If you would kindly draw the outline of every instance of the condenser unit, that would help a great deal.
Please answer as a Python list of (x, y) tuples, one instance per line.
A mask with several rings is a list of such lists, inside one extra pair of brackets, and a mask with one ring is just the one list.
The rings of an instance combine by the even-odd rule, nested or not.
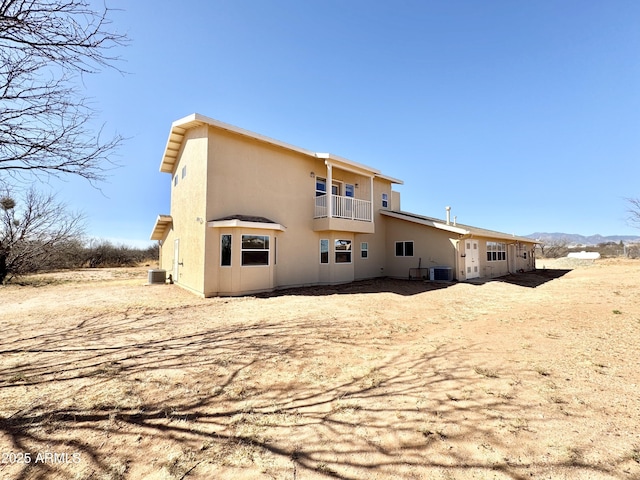
[(148, 284), (162, 284), (166, 283), (166, 270), (160, 269), (154, 269), (148, 271)]
[(437, 266), (435, 267), (430, 267), (429, 272), (429, 277), (430, 281), (444, 281), (449, 282), (453, 281), (453, 272), (451, 267), (443, 266)]

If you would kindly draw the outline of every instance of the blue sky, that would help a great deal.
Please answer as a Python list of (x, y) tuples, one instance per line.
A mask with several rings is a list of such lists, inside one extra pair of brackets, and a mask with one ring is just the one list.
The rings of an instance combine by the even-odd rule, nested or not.
[(122, 165), (98, 191), (80, 179), (52, 184), (71, 207), (87, 213), (89, 234), (132, 244), (147, 241), (157, 214), (169, 212), (170, 176), (157, 171), (172, 121), (195, 112), (314, 151), (329, 152), (376, 168), (406, 182), (400, 187), (403, 210), (443, 218), (448, 204), (461, 223), (522, 235), (540, 231), (611, 235), (640, 233), (626, 223), (626, 198), (640, 195), (640, 1), (430, 1), (288, 0), (138, 1), (109, 0), (114, 29), (128, 34), (132, 43), (119, 51), (125, 76), (109, 70), (84, 79), (85, 94), (92, 97), (107, 133), (116, 131), (128, 138), (115, 159)]

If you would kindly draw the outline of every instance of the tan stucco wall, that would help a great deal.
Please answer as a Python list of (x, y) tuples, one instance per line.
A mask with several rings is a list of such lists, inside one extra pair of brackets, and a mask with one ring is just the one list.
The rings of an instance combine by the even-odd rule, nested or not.
[[(270, 288), (352, 281), (355, 277), (355, 269), (360, 246), (353, 232), (343, 231), (314, 231), (314, 214), (316, 177), (327, 178), (327, 168), (323, 159), (314, 158), (214, 128), (208, 128), (209, 141), (208, 156), (209, 168), (208, 185), (209, 193), (206, 208), (207, 220), (213, 220), (236, 214), (262, 216), (286, 227), (285, 232), (277, 232), (277, 265), (273, 266), (273, 281)], [(242, 284), (242, 292), (250, 281), (238, 283), (238, 275), (245, 276), (245, 271), (239, 273), (235, 270), (257, 267), (241, 267), (239, 262), (234, 262), (233, 273), (222, 272), (218, 281), (220, 229), (209, 228), (207, 232), (207, 253), (211, 251), (205, 278), (205, 292), (223, 292), (224, 276), (232, 276), (235, 288)], [(355, 198), (370, 200), (370, 177), (343, 170), (334, 166), (332, 170), (332, 179), (359, 186), (354, 190)], [(337, 238), (352, 240), (352, 263), (334, 265), (333, 241)], [(330, 266), (321, 265), (319, 260), (320, 238), (331, 239)], [(375, 190), (386, 188), (391, 199), (391, 184), (387, 181), (376, 180)], [(379, 209), (380, 199), (374, 196), (374, 206)], [(260, 276), (256, 271), (250, 276)], [(380, 272), (378, 267), (371, 271)], [(381, 221), (376, 214), (376, 220)]]
[(391, 210), (396, 211), (401, 211), (401, 197), (400, 192), (394, 191), (392, 191), (391, 194), (392, 199), (391, 202)]
[[(507, 275), (509, 272), (508, 260), (487, 261), (487, 242), (492, 241), (508, 245), (508, 243), (501, 240), (497, 240), (493, 239), (480, 237), (476, 239), (479, 240), (480, 260), (480, 276), (483, 278), (492, 278)], [(508, 248), (507, 253), (508, 255)]]
[[(456, 246), (455, 239), (450, 238), (450, 234), (441, 230), (398, 219), (387, 217), (385, 219), (387, 232), (386, 236), (387, 272), (389, 276), (401, 278), (408, 278), (410, 269), (419, 267), (426, 268), (437, 266), (450, 266), (455, 272), (456, 264)], [(399, 241), (414, 241), (414, 252), (412, 257), (395, 257), (395, 244)]]
[[(207, 143), (205, 127), (188, 130), (171, 179), (171, 213), (173, 220), (173, 225), (163, 242), (161, 253), (161, 266), (167, 270), (167, 274), (174, 274), (174, 256), (175, 240), (179, 240), (179, 260), (183, 265), (178, 267), (178, 278), (173, 277), (173, 281), (186, 288), (199, 293), (203, 293), (204, 281), (204, 271), (206, 216), (205, 210), (206, 186), (202, 179), (206, 178), (207, 166), (206, 161)], [(186, 176), (182, 179), (182, 170), (186, 165)], [(173, 185), (176, 174), (178, 178), (177, 185)]]
[(211, 128), (209, 132), (210, 143), (209, 156), (210, 169), (207, 214), (210, 220), (236, 214), (252, 215), (265, 217), (288, 228), (279, 243), (279, 263), (277, 273), (278, 285), (313, 283), (314, 279), (313, 270), (317, 269), (315, 256), (308, 255), (310, 245), (315, 249), (316, 236), (312, 230), (315, 188), (315, 178), (310, 177), (310, 172), (316, 170), (320, 171), (321, 161), (308, 158), (300, 154)]
[[(205, 296), (248, 294), (263, 291), (267, 291), (275, 288), (276, 254), (276, 246), (278, 242), (279, 231), (266, 229), (238, 228), (209, 228), (207, 234), (207, 249), (210, 253), (207, 260), (205, 291)], [(242, 266), (242, 235), (257, 235), (269, 237), (269, 265), (261, 266)], [(231, 266), (221, 266), (221, 235), (232, 235), (231, 258)]]
[[(350, 282), (354, 280), (354, 274), (356, 258), (359, 254), (359, 245), (355, 243), (354, 234), (347, 232), (320, 232), (318, 235), (316, 251), (317, 266), (315, 269), (317, 272), (317, 284), (333, 284)], [(351, 263), (335, 263), (336, 254), (335, 245), (336, 240), (350, 240), (352, 249), (351, 254)], [(329, 241), (329, 264), (320, 264), (320, 240), (325, 239)]]
[[(438, 266), (447, 266), (452, 268), (455, 280), (466, 280), (466, 268), (469, 257), (465, 257), (465, 241), (478, 241), (478, 262), (480, 278), (491, 278), (503, 276), (520, 270), (529, 271), (535, 269), (535, 259), (533, 255), (533, 244), (523, 243), (524, 247), (520, 250), (516, 249), (517, 254), (512, 264), (510, 260), (513, 250), (508, 246), (516, 242), (503, 239), (488, 237), (481, 237), (461, 238), (456, 234), (398, 219), (388, 217), (386, 227), (387, 272), (390, 276), (404, 278), (408, 277), (410, 268), (415, 268), (419, 265), (423, 268)], [(504, 243), (507, 248), (507, 260), (487, 260), (487, 242), (493, 242)], [(395, 241), (414, 241), (414, 257), (395, 257)], [(510, 270), (510, 265), (515, 265), (515, 269)]]
[[(384, 220), (376, 225), (376, 234), (359, 234), (355, 235), (354, 246), (354, 279), (358, 280), (378, 277), (387, 275), (386, 269), (387, 265), (385, 251), (385, 229), (383, 224)], [(367, 258), (361, 258), (361, 243), (365, 241), (368, 245), (368, 254)]]
[(535, 269), (535, 244), (529, 244), (523, 243), (521, 249), (516, 249), (517, 254), (516, 263), (516, 267), (517, 271), (523, 270), (526, 271), (530, 271)]
[[(525, 243), (520, 241), (488, 237), (473, 236), (473, 237), (460, 240), (460, 253), (464, 252), (465, 248), (465, 243), (471, 240), (478, 242), (479, 258), (478, 264), (480, 278), (493, 278), (502, 276), (520, 271), (530, 271), (535, 269), (535, 259), (533, 253), (534, 243)], [(487, 242), (495, 242), (505, 244), (506, 250), (506, 260), (493, 260), (489, 261), (487, 258)], [(459, 270), (456, 277), (461, 280), (465, 280), (466, 276), (467, 258), (459, 257)], [(522, 249), (518, 249), (518, 245), (522, 245)]]
[[(535, 259), (533, 255), (533, 244), (525, 243), (513, 240), (492, 238), (490, 237), (473, 237), (473, 239), (478, 241), (480, 273), (480, 278), (493, 278), (502, 276), (522, 270), (527, 271), (535, 270)], [(487, 242), (505, 243), (507, 255), (506, 260), (495, 260), (489, 261), (487, 258)], [(522, 250), (517, 248), (518, 245), (523, 245)], [(520, 256), (526, 251), (526, 258)], [(463, 268), (464, 262), (464, 258), (461, 263), (461, 268)]]
[[(388, 264), (386, 239), (388, 228), (388, 218), (381, 215), (380, 210), (391, 210), (393, 206), (392, 197), (392, 187), (390, 182), (378, 178), (374, 178), (374, 197), (373, 195), (375, 234), (357, 234), (355, 237), (356, 246), (355, 279), (365, 279), (389, 275), (387, 264)], [(362, 242), (367, 242), (369, 250), (367, 259), (362, 259), (360, 253), (360, 247)], [(389, 201), (388, 208), (382, 208), (382, 193), (387, 193)]]

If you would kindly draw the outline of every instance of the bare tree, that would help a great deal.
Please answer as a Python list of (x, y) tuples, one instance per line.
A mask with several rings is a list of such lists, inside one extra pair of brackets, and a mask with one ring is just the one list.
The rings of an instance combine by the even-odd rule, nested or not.
[(569, 244), (568, 240), (563, 238), (564, 239), (548, 239), (542, 243), (537, 246), (540, 250), (540, 258), (557, 258), (562, 257), (567, 255), (569, 251), (568, 244)]
[(127, 43), (127, 36), (109, 31), (108, 7), (100, 11), (92, 10), (89, 0), (0, 0), (0, 172), (19, 180), (28, 180), (33, 177), (60, 176), (69, 174), (81, 176), (92, 182), (102, 180), (111, 163), (110, 156), (124, 139), (118, 135), (106, 140), (90, 126), (97, 116), (88, 99), (80, 95), (81, 75), (99, 72), (104, 67), (113, 68), (118, 59), (112, 49)]
[(83, 231), (83, 215), (69, 212), (65, 204), (58, 202), (53, 194), (42, 194), (31, 188), (25, 192), (21, 199), (16, 200), (9, 190), (0, 196), (0, 285), (13, 276), (36, 271), (46, 264), (57, 249), (81, 238)]
[(629, 222), (636, 227), (640, 228), (640, 198), (628, 198), (626, 199), (629, 204), (628, 215), (629, 213)]

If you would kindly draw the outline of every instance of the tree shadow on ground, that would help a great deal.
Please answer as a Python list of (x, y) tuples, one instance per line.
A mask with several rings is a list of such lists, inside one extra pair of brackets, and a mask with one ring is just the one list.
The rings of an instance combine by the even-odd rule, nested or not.
[(371, 294), (386, 292), (404, 296), (409, 296), (450, 287), (455, 284), (452, 282), (432, 282), (421, 280), (398, 279), (387, 277), (381, 277), (372, 279), (360, 280), (342, 284), (289, 288), (276, 290), (272, 292), (267, 292), (253, 295), (258, 298), (271, 298), (285, 296), (314, 296), (345, 295), (362, 293)]
[[(623, 460), (612, 455), (606, 462), (589, 462), (583, 454), (590, 445), (573, 445), (572, 456), (552, 458), (530, 454), (525, 459), (509, 451), (520, 438), (531, 441), (550, 419), (562, 419), (566, 413), (551, 410), (541, 419), (535, 403), (519, 398), (519, 377), (528, 374), (524, 369), (502, 372), (479, 367), (468, 355), (471, 346), (455, 347), (447, 343), (426, 344), (405, 352), (384, 342), (366, 326), (295, 318), (281, 321), (178, 323), (178, 318), (190, 312), (178, 308), (153, 314), (143, 312), (87, 318), (77, 324), (42, 335), (14, 332), (0, 355), (5, 359), (22, 358), (21, 363), (0, 367), (0, 392), (12, 402), (3, 401), (0, 434), (8, 451), (74, 451), (82, 454), (82, 466), (45, 463), (22, 465), (0, 465), (0, 474), (20, 480), (59, 478), (137, 478), (159, 470), (174, 479), (234, 476), (246, 471), (265, 478), (323, 478), (352, 479), (375, 475), (408, 478), (434, 471), (488, 473), (515, 479), (530, 478), (530, 472), (543, 473), (567, 469), (586, 475), (612, 475)], [(346, 349), (359, 352), (349, 362), (335, 365), (326, 362), (327, 357), (339, 356)], [(165, 452), (152, 461), (135, 457), (138, 448)], [(178, 450), (174, 457), (165, 456), (170, 449)], [(38, 389), (47, 387), (47, 395), (38, 394)], [(206, 308), (197, 309), (206, 319)]]
[(499, 277), (468, 280), (468, 282), (477, 285), (482, 285), (491, 282), (502, 282), (524, 287), (535, 288), (540, 286), (550, 281), (560, 278), (570, 272), (571, 272), (571, 269), (539, 269), (528, 272), (514, 273)]
[[(451, 282), (402, 279), (383, 277), (374, 279), (362, 280), (343, 284), (322, 286), (289, 288), (254, 295), (258, 298), (271, 298), (285, 296), (313, 296), (344, 295), (362, 293), (372, 294), (385, 292), (405, 296), (410, 296), (447, 288), (456, 285), (456, 281)], [(464, 282), (476, 285), (483, 285), (490, 282), (502, 282), (524, 287), (535, 288), (552, 280), (562, 277), (572, 270), (550, 269), (546, 269), (505, 275), (501, 277), (472, 279)]]
[[(247, 471), (266, 478), (321, 478), (355, 479), (375, 475), (409, 478), (435, 471), (497, 474), (514, 479), (530, 478), (530, 473), (567, 469), (586, 475), (612, 475), (621, 460), (611, 456), (606, 463), (584, 461), (587, 445), (573, 445), (572, 455), (552, 460), (542, 455), (523, 458), (509, 452), (518, 439), (531, 439), (552, 417), (565, 415), (551, 410), (543, 420), (536, 412), (536, 405), (519, 397), (519, 377), (528, 375), (524, 368), (496, 372), (474, 364), (467, 354), (472, 345), (464, 348), (442, 343), (405, 351), (378, 343), (373, 335), (364, 347), (353, 340), (373, 334), (354, 324), (343, 325), (331, 320), (310, 322), (307, 318), (228, 324), (217, 322), (200, 327), (179, 320), (185, 309), (154, 313), (135, 312), (86, 318), (73, 326), (39, 335), (14, 332), (0, 355), (4, 359), (22, 358), (21, 363), (0, 366), (0, 394), (4, 395), (0, 428), (7, 452), (80, 452), (83, 464), (77, 466), (45, 462), (22, 465), (0, 465), (0, 474), (20, 480), (59, 478), (136, 478), (162, 469), (168, 478), (210, 478), (214, 476), (236, 476)], [(326, 362), (327, 356), (336, 356), (345, 349), (362, 351), (336, 368)], [(150, 449), (160, 445), (165, 455), (150, 462), (135, 455), (138, 449)], [(171, 448), (177, 452), (173, 457), (165, 456)]]

